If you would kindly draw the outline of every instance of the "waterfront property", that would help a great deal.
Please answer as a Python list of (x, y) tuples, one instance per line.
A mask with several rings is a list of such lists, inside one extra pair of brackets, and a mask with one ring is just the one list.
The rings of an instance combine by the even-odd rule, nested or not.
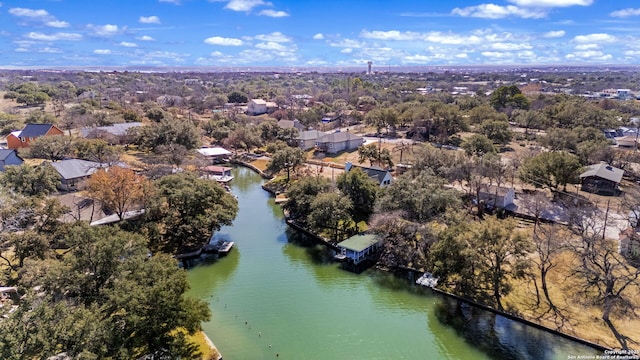
[(354, 165), (350, 162), (345, 162), (345, 171), (349, 172), (351, 170), (356, 167), (361, 169), (365, 174), (376, 182), (380, 187), (384, 187), (389, 185), (393, 182), (393, 177), (390, 171), (375, 167), (371, 167), (359, 166)]
[(224, 162), (232, 153), (224, 148), (218, 147), (213, 147), (209, 148), (205, 147), (206, 148), (201, 148), (197, 150), (201, 155), (210, 160), (214, 163)]
[(357, 234), (344, 241), (337, 244), (341, 251), (340, 255), (357, 265), (371, 256), (382, 246), (382, 239), (378, 236), (374, 234)]
[(227, 167), (210, 165), (200, 169), (205, 173), (205, 177), (216, 181), (222, 183), (227, 183), (233, 180), (233, 176), (231, 172), (233, 168)]
[(342, 151), (348, 151), (357, 149), (360, 146), (364, 144), (364, 138), (348, 132), (335, 132), (337, 133), (332, 133), (321, 136), (316, 140), (316, 150), (319, 151), (333, 154)]

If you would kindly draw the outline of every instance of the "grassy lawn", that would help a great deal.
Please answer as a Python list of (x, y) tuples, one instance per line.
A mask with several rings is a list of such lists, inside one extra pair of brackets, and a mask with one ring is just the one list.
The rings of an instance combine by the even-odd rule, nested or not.
[(187, 338), (198, 346), (198, 350), (202, 355), (201, 360), (217, 360), (220, 356), (219, 352), (213, 347), (211, 345), (207, 340), (205, 336), (204, 332), (200, 331), (192, 335), (187, 335)]
[(257, 159), (249, 163), (264, 172), (265, 171), (266, 171), (269, 161), (264, 159)]

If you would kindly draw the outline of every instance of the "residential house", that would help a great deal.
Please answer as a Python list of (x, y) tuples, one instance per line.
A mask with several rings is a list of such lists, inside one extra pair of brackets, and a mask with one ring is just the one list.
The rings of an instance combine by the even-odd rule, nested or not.
[(267, 112), (267, 103), (265, 100), (261, 99), (251, 99), (248, 104), (247, 110), (247, 114), (250, 115), (256, 116), (257, 115), (266, 114)]
[(385, 187), (391, 184), (393, 180), (392, 173), (388, 170), (386, 170), (375, 167), (370, 167), (358, 166), (354, 165), (350, 162), (345, 162), (345, 171), (348, 172), (355, 168), (359, 168), (361, 170), (377, 183), (381, 187)]
[(108, 165), (95, 162), (77, 159), (67, 159), (60, 161), (51, 163), (51, 164), (59, 174), (61, 178), (61, 182), (58, 187), (62, 190), (67, 191), (72, 191), (84, 189), (84, 182), (100, 168), (106, 168)]
[(205, 173), (206, 178), (214, 180), (221, 183), (226, 183), (230, 182), (234, 178), (231, 172), (233, 168), (219, 166), (210, 165), (200, 169)]
[(201, 148), (197, 150), (200, 154), (204, 156), (204, 157), (213, 161), (213, 163), (217, 163), (225, 161), (232, 153), (224, 148), (218, 147), (213, 147), (211, 148)]
[(316, 142), (316, 150), (329, 153), (337, 153), (341, 151), (346, 151), (353, 150), (364, 144), (364, 138), (348, 132), (336, 132), (334, 133), (326, 134), (318, 138)]
[(282, 119), (277, 122), (277, 124), (280, 128), (287, 129), (294, 128), (298, 130), (298, 131), (302, 131), (306, 129), (305, 128), (303, 124), (298, 120), (297, 119), (291, 120)]
[(5, 166), (10, 165), (20, 165), (24, 162), (22, 158), (17, 154), (16, 150), (12, 149), (0, 149), (0, 172), (3, 172), (5, 170)]
[(479, 200), (486, 208), (491, 209), (502, 209), (511, 210), (515, 209), (514, 200), (515, 196), (515, 192), (513, 188), (501, 187), (496, 186), (492, 185), (488, 185), (480, 190), (478, 194)]
[(8, 148), (11, 149), (16, 149), (28, 147), (30, 142), (35, 139), (44, 136), (63, 135), (63, 131), (53, 124), (28, 124), (20, 131), (15, 131), (9, 134), (6, 139)]
[(593, 193), (596, 193), (606, 195), (616, 195), (620, 193), (619, 186), (620, 183), (624, 174), (624, 170), (613, 167), (605, 163), (601, 163), (588, 166), (586, 171), (580, 175), (581, 183), (581, 190)]
[(156, 101), (160, 106), (167, 107), (179, 106), (185, 103), (184, 98), (179, 96), (173, 95), (163, 95), (156, 98)]
[(85, 138), (96, 139), (96, 138), (109, 140), (108, 141), (113, 144), (118, 143), (122, 143), (126, 138), (128, 134), (129, 129), (137, 127), (142, 126), (142, 122), (132, 122), (128, 123), (119, 123), (108, 126), (92, 127), (84, 128), (80, 129), (80, 135)]
[(317, 139), (327, 134), (326, 133), (318, 130), (309, 130), (307, 131), (300, 131), (296, 140), (299, 147), (304, 150), (308, 150), (315, 147)]
[(351, 261), (356, 265), (357, 265), (375, 253), (382, 247), (383, 242), (381, 238), (374, 234), (357, 234), (344, 241), (337, 244), (337, 247), (341, 250), (340, 254), (342, 257)]

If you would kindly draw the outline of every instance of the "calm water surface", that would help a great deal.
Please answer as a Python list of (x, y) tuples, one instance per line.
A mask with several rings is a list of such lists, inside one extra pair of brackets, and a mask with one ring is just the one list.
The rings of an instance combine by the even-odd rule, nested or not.
[(432, 294), (405, 281), (376, 271), (355, 274), (342, 270), (337, 264), (328, 262), (321, 247), (305, 245), (296, 232), (287, 228), (279, 208), (261, 187), (262, 181), (258, 175), (247, 169), (234, 169), (233, 191), (238, 197), (240, 210), (233, 226), (224, 228), (216, 236), (234, 241), (236, 246), (228, 256), (211, 263), (197, 266), (189, 270), (190, 294), (209, 302), (213, 319), (203, 325), (204, 330), (220, 350), (226, 360), (287, 359), (567, 359), (569, 355), (599, 354), (593, 350), (549, 334)]

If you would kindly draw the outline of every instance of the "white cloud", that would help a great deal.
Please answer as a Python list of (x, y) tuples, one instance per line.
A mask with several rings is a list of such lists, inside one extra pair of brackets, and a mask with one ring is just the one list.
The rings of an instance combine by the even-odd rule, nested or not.
[(31, 51), (27, 48), (21, 47), (17, 48), (13, 51), (18, 52), (29, 52)]
[(227, 38), (216, 36), (212, 37), (210, 37), (204, 40), (204, 42), (211, 45), (230, 46), (239, 46), (243, 45), (243, 41), (239, 39), (235, 38)]
[(152, 37), (147, 35), (145, 35), (135, 38), (141, 41), (154, 41), (156, 40)]
[(509, 52), (498, 52), (484, 51), (486, 52), (481, 52), (481, 55), (486, 57), (497, 58), (509, 58), (513, 57), (513, 54)]
[(493, 50), (502, 51), (507, 51), (526, 50), (534, 48), (529, 44), (527, 43), (494, 43), (490, 46)]
[(609, 54), (605, 54), (601, 51), (593, 50), (588, 51), (577, 51), (566, 55), (565, 58), (570, 59), (595, 60), (593, 61), (604, 61), (609, 60), (613, 58), (613, 56)]
[(594, 34), (584, 35), (579, 35), (574, 37), (574, 41), (575, 41), (579, 43), (607, 43), (616, 41), (615, 37), (611, 35), (603, 33), (598, 33)]
[(116, 34), (119, 33), (120, 29), (117, 25), (108, 24), (104, 25), (96, 25), (90, 24), (86, 26), (92, 31), (94, 35), (101, 36), (111, 36)]
[(324, 35), (321, 33), (316, 33), (318, 34), (313, 35), (313, 39), (317, 40), (321, 40), (324, 39)]
[[(362, 31), (360, 34), (361, 37), (366, 38), (380, 40), (413, 41), (425, 41), (435, 43), (451, 45), (478, 44), (488, 41), (494, 42), (496, 41), (500, 41), (501, 37), (499, 35), (491, 33), (481, 33), (465, 36), (451, 33), (431, 32), (426, 33), (410, 32), (400, 32), (396, 30), (389, 31)], [(511, 36), (508, 33), (506, 37)]]
[(351, 48), (345, 48), (343, 49), (339, 52), (346, 54), (348, 54), (353, 53), (353, 49)]
[[(230, 0), (224, 8), (235, 11), (243, 11), (247, 12), (252, 10), (254, 7), (261, 6), (271, 6), (272, 4), (268, 2), (261, 0)], [(221, 0), (217, 0), (213, 2), (220, 1)]]
[(640, 16), (640, 8), (628, 8), (616, 11), (610, 13), (610, 16), (615, 17), (626, 18), (624, 17)]
[(588, 6), (592, 4), (595, 0), (507, 0), (510, 2), (523, 7), (527, 7), (550, 8), (559, 7), (582, 6)]
[(45, 25), (50, 27), (59, 28), (65, 28), (70, 26), (68, 22), (58, 20), (53, 16), (49, 14), (46, 10), (42, 9), (37, 10), (25, 8), (11, 8), (8, 12), (13, 15), (19, 17), (27, 18), (36, 21), (41, 22)]
[(273, 32), (269, 34), (263, 34), (257, 35), (256, 34), (255, 39), (262, 41), (281, 42), (289, 42), (293, 39), (285, 35), (280, 32)]
[(625, 55), (630, 56), (640, 56), (640, 50), (628, 50), (624, 52)]
[(265, 50), (280, 51), (286, 51), (289, 49), (288, 48), (280, 43), (274, 42), (262, 42), (264, 43), (259, 43), (255, 45), (255, 47), (261, 49)]
[(63, 51), (57, 48), (47, 47), (45, 47), (38, 50), (39, 53), (62, 53)]
[(33, 40), (46, 41), (56, 41), (60, 40), (73, 41), (77, 41), (82, 39), (82, 35), (73, 33), (63, 33), (45, 34), (37, 32), (31, 32), (26, 35), (26, 37)]
[(420, 33), (414, 32), (401, 32), (397, 30), (383, 31), (367, 31), (365, 30), (361, 32), (360, 36), (364, 38), (368, 38), (382, 40), (396, 40), (400, 41), (417, 40), (421, 37)]
[(259, 12), (258, 15), (266, 16), (271, 17), (277, 18), (290, 16), (289, 15), (287, 12), (283, 11), (278, 11), (270, 9), (266, 9)]
[(93, 53), (101, 55), (107, 55), (112, 53), (112, 51), (108, 49), (97, 49), (93, 51)]
[(159, 0), (159, 2), (164, 3), (170, 3), (175, 5), (179, 5), (181, 4), (181, 0)]
[(543, 37), (548, 38), (555, 38), (564, 37), (566, 34), (567, 33), (563, 30), (560, 30), (556, 31), (550, 31), (543, 34)]
[(157, 16), (150, 16), (146, 17), (141, 15), (138, 21), (141, 23), (148, 24), (159, 24), (161, 23), (159, 17)]
[(542, 18), (547, 15), (547, 11), (537, 8), (527, 9), (511, 5), (503, 6), (492, 4), (480, 4), (480, 5), (461, 8), (454, 8), (451, 12), (451, 14), (466, 17), (470, 17), (494, 19), (500, 19), (513, 16), (524, 18)]
[(365, 45), (364, 44), (355, 40), (351, 39), (342, 39), (342, 40), (335, 42), (330, 42), (329, 45), (333, 47), (354, 48), (361, 48)]
[(119, 43), (120, 46), (127, 47), (135, 47), (139, 46), (135, 43), (123, 41)]
[(59, 28), (66, 28), (70, 26), (71, 25), (67, 22), (58, 20), (51, 20), (53, 21), (48, 21), (44, 24), (50, 27)]
[(575, 45), (575, 50), (585, 51), (586, 50), (595, 50), (600, 48), (600, 45), (596, 44), (581, 44), (576, 46)]
[(459, 53), (454, 56), (457, 58), (464, 59), (468, 58), (468, 54), (466, 53)]
[(24, 8), (11, 8), (8, 12), (13, 15), (16, 16), (23, 17), (38, 18), (42, 18), (49, 17), (50, 15), (46, 10), (42, 9), (37, 10)]

